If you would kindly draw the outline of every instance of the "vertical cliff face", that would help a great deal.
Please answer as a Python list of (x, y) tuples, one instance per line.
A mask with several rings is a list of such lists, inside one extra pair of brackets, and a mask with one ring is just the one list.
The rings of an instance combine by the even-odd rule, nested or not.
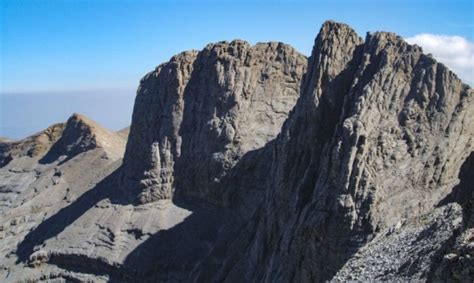
[[(243, 269), (257, 279), (275, 281), (317, 281), (330, 279), (355, 252), (379, 231), (408, 219), (412, 219), (429, 212), (452, 188), (458, 181), (457, 174), (462, 163), (473, 148), (473, 92), (444, 66), (422, 52), (421, 48), (410, 45), (394, 34), (381, 32), (368, 34), (364, 43), (349, 26), (328, 21), (323, 26), (316, 40), (299, 101), (284, 126), (274, 148), (273, 171), (267, 191), (265, 207), (256, 225), (255, 239), (248, 244), (248, 262), (238, 262), (229, 276), (236, 276)], [(458, 226), (449, 226), (450, 236)], [(448, 237), (438, 237), (444, 242)]]
[(157, 199), (167, 199), (171, 197), (174, 179), (173, 170), (174, 162), (180, 151), (181, 139), (178, 133), (184, 110), (184, 91), (193, 70), (193, 64), (198, 52), (191, 51), (182, 53), (173, 57), (169, 62), (158, 66), (156, 70), (148, 74), (141, 80), (135, 103), (129, 137), (124, 158), (124, 174), (122, 183), (131, 189), (140, 189), (139, 201), (145, 202)]
[(136, 100), (129, 140), (124, 161), (124, 171), (123, 186), (139, 189), (139, 201), (143, 203), (159, 199), (171, 198), (176, 187), (178, 192), (189, 196), (204, 197), (211, 201), (222, 202), (223, 195), (215, 192), (225, 177), (246, 153), (261, 148), (278, 134), (282, 124), (298, 97), (300, 82), (306, 67), (306, 58), (287, 45), (279, 43), (258, 44), (253, 47), (243, 41), (234, 41), (230, 43), (225, 42), (209, 45), (200, 52), (186, 52), (172, 58), (170, 62), (160, 66), (142, 80)]

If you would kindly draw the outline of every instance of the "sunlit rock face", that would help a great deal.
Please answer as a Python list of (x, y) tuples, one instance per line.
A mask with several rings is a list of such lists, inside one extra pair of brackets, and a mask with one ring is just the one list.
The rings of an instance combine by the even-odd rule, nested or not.
[(244, 41), (238, 40), (230, 42), (222, 42), (209, 45), (200, 52), (184, 52), (174, 57), (167, 63), (161, 65), (154, 71), (146, 75), (141, 81), (136, 99), (130, 135), (124, 160), (124, 176), (122, 186), (132, 189), (138, 188), (138, 198), (141, 203), (171, 198), (174, 192), (201, 197), (223, 203), (228, 192), (220, 190), (226, 177), (246, 153), (261, 148), (278, 134), (284, 121), (298, 99), (300, 83), (306, 68), (307, 59), (288, 45), (274, 42), (257, 44), (253, 46)]

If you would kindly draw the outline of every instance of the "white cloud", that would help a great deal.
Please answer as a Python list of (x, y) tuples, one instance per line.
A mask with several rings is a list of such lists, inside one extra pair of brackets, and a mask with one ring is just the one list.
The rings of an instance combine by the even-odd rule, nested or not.
[(421, 34), (406, 38), (406, 41), (411, 44), (416, 44), (422, 47), (425, 53), (431, 53), (438, 61), (443, 63), (447, 66), (463, 80), (464, 82), (474, 86), (474, 43), (461, 36), (435, 35), (434, 34)]

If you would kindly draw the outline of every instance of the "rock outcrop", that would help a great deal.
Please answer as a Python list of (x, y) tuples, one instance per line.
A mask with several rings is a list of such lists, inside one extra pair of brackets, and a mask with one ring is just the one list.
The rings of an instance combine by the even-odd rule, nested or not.
[[(99, 281), (298, 282), (404, 280), (472, 282), (474, 253), (473, 212), (474, 92), (445, 66), (395, 34), (384, 32), (369, 33), (363, 40), (347, 25), (328, 21), (322, 25), (309, 60), (283, 43), (260, 43), (253, 46), (238, 40), (207, 45), (202, 51), (182, 52), (143, 77), (138, 88), (130, 130), (113, 133), (78, 115), (24, 141), (0, 143), (0, 187), (15, 186), (15, 197), (6, 202), (1, 218), (2, 256), (0, 273), (2, 280), (92, 280)], [(124, 138), (128, 134), (128, 140), (123, 160)]]
[[(354, 253), (381, 231), (405, 219), (411, 219), (433, 211), (433, 207), (458, 183), (457, 172), (473, 148), (474, 126), (473, 91), (444, 66), (422, 52), (420, 47), (407, 44), (403, 39), (391, 33), (380, 32), (368, 34), (364, 43), (349, 26), (328, 21), (323, 26), (316, 40), (300, 99), (285, 124), (275, 146), (272, 173), (267, 191), (264, 214), (260, 216), (253, 241), (248, 244), (247, 260), (239, 264), (232, 275), (239, 277), (243, 270), (259, 280), (278, 281), (316, 281), (329, 280)], [(387, 278), (397, 279), (397, 270), (391, 270), (393, 278), (386, 274)], [(371, 279), (379, 279), (374, 272)], [(450, 233), (454, 233), (455, 228), (451, 227)]]
[(124, 159), (124, 178), (122, 186), (139, 189), (139, 202), (144, 203), (159, 199), (168, 199), (172, 197), (175, 188), (180, 193), (222, 202), (224, 192), (216, 192), (225, 177), (245, 154), (262, 147), (279, 133), (281, 126), (298, 98), (300, 82), (306, 67), (306, 58), (287, 45), (280, 43), (263, 43), (252, 46), (244, 41), (237, 40), (229, 43), (223, 42), (209, 45), (200, 52), (191, 51), (179, 54), (143, 78), (137, 93), (127, 149)]

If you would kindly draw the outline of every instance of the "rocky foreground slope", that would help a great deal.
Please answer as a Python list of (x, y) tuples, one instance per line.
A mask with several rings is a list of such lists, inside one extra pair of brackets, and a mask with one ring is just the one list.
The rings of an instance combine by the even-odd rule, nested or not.
[(322, 26), (309, 59), (283, 43), (262, 43), (252, 46), (241, 40), (211, 44), (202, 50), (180, 53), (145, 76), (140, 82), (126, 148), (127, 129), (118, 133), (111, 132), (80, 115), (73, 115), (67, 123), (55, 125), (40, 133), (18, 142), (0, 141), (0, 280), (17, 282), (24, 280), (198, 282), (287, 281), (405, 280), (473, 282), (474, 276), (474, 140), (474, 92), (443, 65), (394, 34), (383, 32), (369, 33), (363, 40), (347, 25), (328, 21)]

